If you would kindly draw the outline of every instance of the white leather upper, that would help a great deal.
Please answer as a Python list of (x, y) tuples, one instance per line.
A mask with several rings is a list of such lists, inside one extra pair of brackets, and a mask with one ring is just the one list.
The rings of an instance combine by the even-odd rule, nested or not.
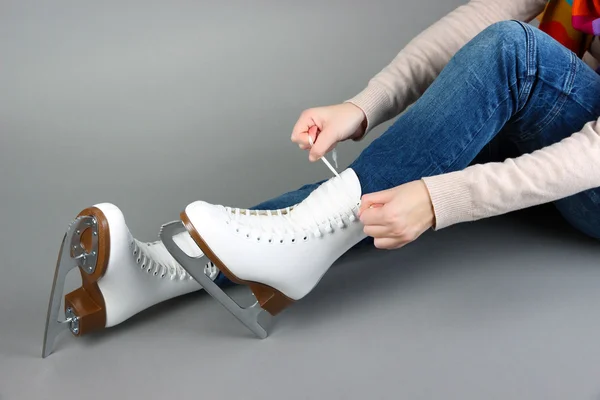
[[(304, 201), (293, 207), (289, 214), (270, 216), (264, 214), (238, 217), (230, 208), (198, 201), (187, 206), (185, 212), (199, 234), (230, 271), (240, 279), (262, 283), (278, 290), (290, 298), (296, 300), (300, 299), (311, 291), (334, 262), (345, 252), (365, 237), (362, 223), (356, 218), (351, 223), (346, 216), (358, 211), (361, 194), (360, 182), (353, 170), (347, 169), (338, 177), (333, 178), (323, 184), (309, 195)], [(333, 222), (333, 232), (327, 232), (328, 220), (337, 221), (343, 220), (343, 229)], [(317, 221), (320, 236), (316, 236)], [(269, 219), (277, 219), (270, 223)]]
[[(201, 289), (200, 285), (195, 280), (189, 279), (180, 280), (176, 279), (172, 280), (167, 277), (162, 278), (147, 272), (136, 263), (136, 257), (132, 254), (134, 239), (127, 226), (123, 215), (120, 209), (114, 205), (109, 203), (95, 204), (104, 214), (108, 221), (110, 238), (110, 254), (107, 268), (103, 277), (97, 282), (105, 301), (107, 318), (106, 328), (120, 323), (141, 311), (153, 305), (171, 298)], [(187, 254), (201, 255), (200, 249), (186, 231), (174, 240)]]

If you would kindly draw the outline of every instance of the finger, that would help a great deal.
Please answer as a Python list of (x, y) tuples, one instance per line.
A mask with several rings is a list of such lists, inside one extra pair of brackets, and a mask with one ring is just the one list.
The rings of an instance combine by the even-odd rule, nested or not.
[(314, 144), (319, 133), (319, 129), (317, 125), (312, 125), (314, 126), (309, 127), (306, 132), (302, 132), (292, 137), (292, 141), (302, 146), (304, 150), (311, 148), (311, 140)]
[(300, 144), (301, 143), (308, 145), (308, 139), (307, 135), (309, 130), (313, 125), (319, 127), (320, 125), (313, 117), (314, 112), (310, 110), (305, 110), (301, 115), (294, 126), (292, 131), (291, 140), (296, 143)]
[(323, 130), (325, 131), (320, 132), (317, 137), (312, 146), (309, 157), (309, 161), (316, 161), (324, 157), (327, 152), (334, 147), (335, 147), (336, 141), (333, 135), (328, 134), (327, 130)]
[(397, 249), (402, 247), (406, 244), (405, 243), (397, 239), (391, 238), (387, 238), (383, 237), (385, 238), (376, 238), (374, 239), (374, 243), (375, 247), (381, 249), (390, 250)]
[(364, 210), (371, 208), (374, 205), (384, 205), (388, 202), (393, 198), (393, 192), (390, 188), (389, 190), (383, 190), (385, 191), (376, 192), (368, 194), (362, 196), (361, 201), (361, 205), (359, 211), (359, 217)]
[(298, 144), (299, 145), (303, 145), (308, 146), (309, 144), (307, 132), (308, 131), (304, 132), (294, 133), (291, 138), (291, 141)]
[(390, 237), (390, 229), (388, 226), (380, 225), (366, 225), (363, 230), (366, 235), (375, 238), (383, 238)]
[(386, 204), (394, 197), (394, 193), (391, 188), (380, 192), (365, 194), (360, 200), (360, 207), (358, 211), (358, 217), (366, 210), (375, 206), (383, 207)]
[(381, 226), (386, 225), (388, 221), (386, 221), (383, 207), (380, 205), (373, 205), (372, 207), (364, 210), (359, 216), (360, 221), (365, 225), (377, 225)]
[(358, 215), (360, 219), (360, 217), (364, 211), (368, 210), (366, 209), (380, 208), (384, 206), (383, 204), (372, 204), (374, 203), (368, 204), (366, 203), (361, 201), (361, 205), (359, 208), (359, 213)]
[(317, 141), (317, 137), (319, 133), (319, 129), (318, 126), (314, 125), (308, 129), (308, 135), (312, 141), (312, 143), (315, 143)]

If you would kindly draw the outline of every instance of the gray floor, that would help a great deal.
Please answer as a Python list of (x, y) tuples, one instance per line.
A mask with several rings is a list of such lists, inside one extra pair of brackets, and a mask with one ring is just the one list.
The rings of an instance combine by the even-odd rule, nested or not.
[(222, 399), (240, 398), (333, 399), (392, 398), (415, 399), (600, 399), (600, 316), (600, 269), (598, 265), (600, 246), (572, 231), (555, 217), (542, 219), (515, 215), (429, 234), (400, 252), (386, 252), (363, 248), (348, 253), (330, 272), (313, 293), (276, 318), (271, 337), (261, 341), (250, 336), (240, 324), (205, 294), (197, 293), (159, 305), (117, 327), (79, 340), (67, 334), (58, 341), (55, 353), (45, 360), (39, 359), (44, 302), (48, 281), (37, 282), (40, 291), (18, 296), (10, 303), (3, 302), (1, 378), (1, 399), (63, 398), (72, 394), (86, 399), (127, 398), (199, 398)]
[[(453, 227), (425, 237), (398, 252), (357, 249), (344, 256), (310, 295), (277, 318), (271, 338), (258, 341), (206, 294), (198, 293), (163, 303), (109, 330), (78, 339), (63, 334), (50, 358), (40, 359), (46, 307), (59, 243), (70, 220), (83, 208), (98, 202), (111, 201), (123, 209), (132, 232), (141, 240), (155, 240), (159, 225), (176, 218), (185, 205), (196, 199), (245, 207), (312, 181), (331, 177), (324, 164), (310, 164), (289, 140), (292, 125), (303, 108), (338, 102), (352, 96), (416, 34), (463, 1), (449, 0), (347, 2), (285, 1), (162, 2), (146, 1), (60, 2), (0, 0), (0, 222), (0, 399), (105, 398), (296, 399), (600, 399), (600, 267), (600, 245), (570, 230), (555, 214), (544, 210)], [(340, 145), (340, 161), (345, 165), (384, 129), (383, 125), (363, 142)], [(77, 286), (77, 274), (69, 278), (67, 290)]]

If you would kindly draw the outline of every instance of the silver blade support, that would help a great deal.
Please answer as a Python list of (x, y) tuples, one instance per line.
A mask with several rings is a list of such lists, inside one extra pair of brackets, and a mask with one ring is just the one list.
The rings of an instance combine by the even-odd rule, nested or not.
[[(242, 323), (259, 338), (263, 339), (268, 336), (268, 329), (264, 325), (270, 325), (271, 320), (271, 316), (262, 309), (254, 296), (249, 292), (252, 298), (251, 305), (247, 307), (243, 307), (231, 298), (204, 273), (204, 267), (211, 260), (205, 255), (198, 257), (191, 257), (181, 250), (174, 241), (173, 237), (183, 232), (188, 232), (181, 221), (173, 221), (162, 226), (159, 236), (166, 248), (181, 266), (215, 299)], [(258, 321), (261, 314), (264, 319), (266, 317), (267, 321), (262, 323)]]
[(79, 329), (78, 317), (74, 313), (72, 309), (68, 308), (65, 312), (66, 320), (58, 321), (58, 315), (62, 300), (66, 276), (73, 269), (79, 267), (84, 267), (87, 273), (91, 273), (95, 270), (97, 258), (96, 250), (97, 246), (97, 238), (94, 239), (92, 251), (88, 253), (80, 246), (80, 234), (86, 229), (90, 227), (97, 227), (97, 220), (91, 216), (83, 216), (76, 219), (69, 227), (63, 238), (60, 249), (55, 271), (51, 293), (48, 306), (42, 352), (42, 358), (46, 358), (52, 353), (54, 344), (57, 337), (64, 331), (70, 330), (72, 333), (77, 334)]

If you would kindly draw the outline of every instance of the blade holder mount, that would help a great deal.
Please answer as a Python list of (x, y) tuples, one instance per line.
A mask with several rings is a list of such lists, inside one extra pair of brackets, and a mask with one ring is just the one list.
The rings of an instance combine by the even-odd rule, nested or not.
[(268, 337), (268, 331), (272, 321), (272, 316), (262, 309), (253, 294), (249, 291), (249, 301), (244, 303), (251, 305), (245, 307), (231, 298), (214, 282), (204, 272), (205, 266), (209, 261), (212, 262), (206, 255), (199, 257), (193, 257), (185, 253), (175, 242), (173, 238), (177, 235), (187, 231), (182, 221), (173, 221), (162, 226), (159, 236), (166, 248), (180, 265), (199, 283), (208, 294), (216, 300), (236, 318), (260, 339)]
[[(55, 341), (61, 333), (68, 330), (76, 336), (79, 332), (79, 319), (72, 308), (68, 308), (65, 312), (65, 320), (58, 320), (59, 313), (64, 293), (64, 287), (67, 274), (73, 269), (80, 267), (84, 272), (91, 274), (95, 271), (97, 262), (98, 242), (98, 222), (93, 216), (81, 216), (74, 220), (69, 227), (63, 238), (59, 252), (48, 306), (42, 352), (42, 357), (46, 359), (52, 352)], [(82, 236), (86, 230), (91, 230), (91, 246), (85, 248), (82, 244)]]

